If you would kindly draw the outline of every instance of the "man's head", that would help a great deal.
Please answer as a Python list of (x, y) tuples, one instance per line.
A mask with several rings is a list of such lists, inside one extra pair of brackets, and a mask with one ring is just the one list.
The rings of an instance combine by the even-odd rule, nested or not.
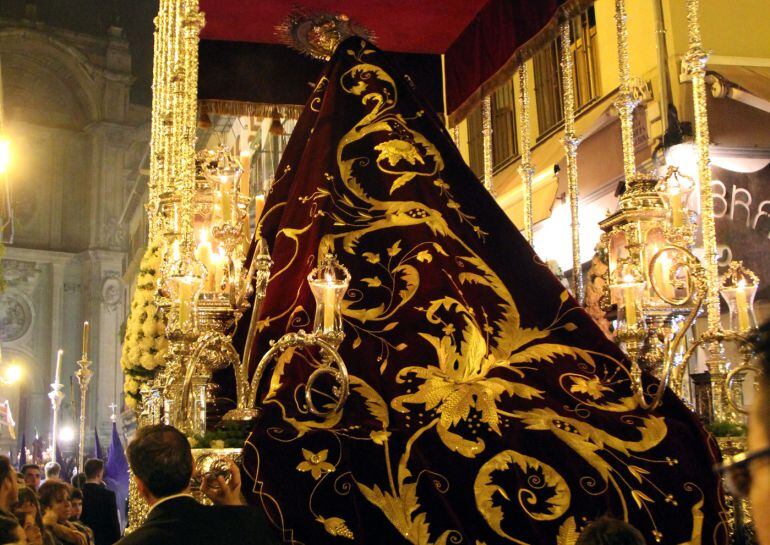
[(12, 504), (18, 501), (18, 485), (16, 472), (7, 456), (0, 455), (0, 508), (8, 512)]
[(101, 459), (93, 458), (86, 461), (83, 468), (87, 482), (102, 482), (104, 470), (104, 463)]
[[(770, 321), (760, 327), (755, 343), (759, 365), (764, 369), (760, 377), (760, 387), (751, 405), (747, 438), (748, 453), (757, 453), (770, 447)], [(765, 456), (749, 463), (748, 468), (750, 479), (749, 498), (753, 506), (767, 505), (770, 501), (770, 457)], [(763, 545), (770, 545), (770, 509), (754, 509), (754, 523), (759, 543)]]
[(25, 484), (32, 489), (36, 490), (40, 485), (42, 477), (42, 473), (40, 467), (36, 464), (27, 464), (21, 467), (21, 472), (23, 476)]
[(38, 491), (40, 504), (43, 512), (50, 509), (55, 513), (60, 523), (69, 519), (71, 507), (70, 492), (70, 485), (60, 480), (52, 479), (43, 483)]
[(193, 460), (190, 446), (186, 437), (174, 427), (165, 425), (156, 425), (140, 428), (127, 448), (127, 455), (130, 466), (136, 480), (139, 492), (151, 504), (161, 498), (183, 492), (188, 488), (193, 470)]
[(577, 541), (576, 545), (645, 545), (645, 540), (638, 530), (624, 521), (608, 517), (602, 517), (594, 521), (584, 528)]
[(52, 461), (45, 464), (44, 468), (45, 474), (46, 479), (60, 479), (61, 466), (56, 462)]
[(83, 496), (82, 491), (76, 488), (72, 488), (70, 496), (71, 502), (70, 520), (79, 520), (82, 512), (83, 502)]

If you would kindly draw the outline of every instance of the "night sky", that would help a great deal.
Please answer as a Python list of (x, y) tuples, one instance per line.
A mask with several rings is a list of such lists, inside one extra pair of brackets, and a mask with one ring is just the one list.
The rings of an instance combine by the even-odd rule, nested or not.
[(153, 19), (157, 11), (158, 0), (37, 0), (33, 2), (29, 0), (0, 0), (0, 18), (20, 19), (24, 17), (25, 5), (32, 3), (37, 5), (37, 20), (53, 26), (104, 37), (108, 26), (115, 25), (123, 28), (130, 45), (133, 67), (133, 73), (136, 78), (131, 90), (131, 101), (138, 104), (151, 106), (151, 98)]

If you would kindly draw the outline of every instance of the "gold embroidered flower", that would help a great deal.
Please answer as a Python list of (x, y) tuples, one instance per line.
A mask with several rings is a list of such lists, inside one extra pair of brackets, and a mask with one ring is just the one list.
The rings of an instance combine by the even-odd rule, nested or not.
[(306, 449), (302, 449), (304, 461), (300, 462), (296, 468), (299, 472), (310, 472), (314, 479), (318, 480), (323, 474), (333, 472), (335, 469), (334, 465), (326, 461), (328, 454), (328, 449), (325, 449), (316, 454), (311, 451)]
[(394, 139), (378, 144), (373, 148), (380, 153), (378, 157), (378, 161), (387, 160), (390, 166), (395, 166), (399, 161), (404, 160), (413, 165), (417, 162), (424, 165), (424, 161), (416, 147), (410, 143), (404, 140)]
[(488, 352), (484, 337), (474, 323), (466, 316), (466, 325), (463, 331), (463, 338), (458, 351), (453, 339), (449, 334), (440, 339), (426, 334), (420, 333), (436, 350), (438, 366), (407, 366), (398, 374), (398, 380), (403, 381), (405, 375), (411, 373), (423, 381), (415, 392), (396, 397), (390, 405), (397, 411), (404, 413), (410, 411), (403, 404), (415, 404), (424, 405), (426, 411), (436, 410), (439, 416), (437, 431), (445, 445), (467, 457), (473, 457), (483, 450), (483, 442), (471, 442), (449, 430), (468, 418), (472, 409), (480, 414), (480, 420), (496, 433), (501, 434), (497, 404), (504, 394), (530, 399), (542, 397), (542, 392), (530, 386), (498, 377), (491, 377), (487, 375), (497, 364), (496, 358)]
[(611, 391), (611, 388), (603, 385), (598, 377), (595, 376), (590, 378), (582, 377), (572, 377), (573, 384), (570, 388), (570, 393), (583, 393), (589, 395), (592, 399), (597, 400), (603, 397), (605, 392)]

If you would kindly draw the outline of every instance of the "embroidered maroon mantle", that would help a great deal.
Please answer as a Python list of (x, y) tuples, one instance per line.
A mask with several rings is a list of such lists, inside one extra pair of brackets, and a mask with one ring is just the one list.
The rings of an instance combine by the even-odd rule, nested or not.
[(522, 545), (571, 544), (585, 523), (608, 512), (639, 527), (649, 542), (723, 544), (726, 538), (718, 480), (711, 471), (717, 451), (692, 414), (669, 392), (660, 411), (641, 411), (630, 390), (628, 362), (554, 278), (463, 161), (441, 123), (379, 51), (357, 38), (342, 44), (320, 78), (289, 142), (261, 221), (261, 233), (270, 244), (275, 265), (261, 312), (255, 362), (285, 332), (311, 328), (314, 302), (305, 279), (320, 255), (333, 251), (354, 277), (344, 300), (345, 339), (339, 350), (351, 373), (351, 394), (341, 413), (326, 420), (312, 417), (304, 403), (303, 385), (316, 364), (308, 354), (287, 351), (259, 395), (265, 410), (244, 448), (245, 470), (252, 502), (261, 505), (289, 543), (470, 544), (516, 543)]

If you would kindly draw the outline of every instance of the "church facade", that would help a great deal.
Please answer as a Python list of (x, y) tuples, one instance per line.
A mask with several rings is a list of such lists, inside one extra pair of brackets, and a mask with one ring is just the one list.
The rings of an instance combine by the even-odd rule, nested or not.
[[(14, 241), (7, 246), (2, 262), (7, 287), (0, 295), (0, 336), (4, 360), (19, 362), (26, 374), (18, 385), (0, 385), (0, 398), (9, 400), (20, 435), (25, 432), (28, 446), (36, 432), (49, 443), (51, 409), (47, 395), (54, 377), (57, 348), (64, 349), (61, 375), (65, 397), (60, 414), (60, 428), (77, 430), (80, 392), (73, 376), (80, 358), (82, 321), (89, 321), (91, 329), (89, 355), (94, 373), (89, 390), (87, 413), (87, 450), (92, 442), (94, 425), (105, 435), (110, 427), (110, 404), (121, 405), (122, 379), (119, 362), (127, 295), (124, 280), (130, 239), (125, 220), (125, 208), (143, 177), (141, 171), (149, 144), (149, 108), (131, 103), (132, 66), (128, 42), (119, 26), (108, 26), (104, 35), (92, 35), (54, 27), (40, 21), (33, 6), (29, 8), (22, 19), (0, 18), (0, 55), (4, 84), (5, 127), (13, 142), (13, 163), (9, 173), (14, 224)], [(0, 441), (0, 452), (16, 451), (17, 444), (4, 429)], [(77, 433), (69, 444), (59, 435), (64, 454), (77, 452)]]

